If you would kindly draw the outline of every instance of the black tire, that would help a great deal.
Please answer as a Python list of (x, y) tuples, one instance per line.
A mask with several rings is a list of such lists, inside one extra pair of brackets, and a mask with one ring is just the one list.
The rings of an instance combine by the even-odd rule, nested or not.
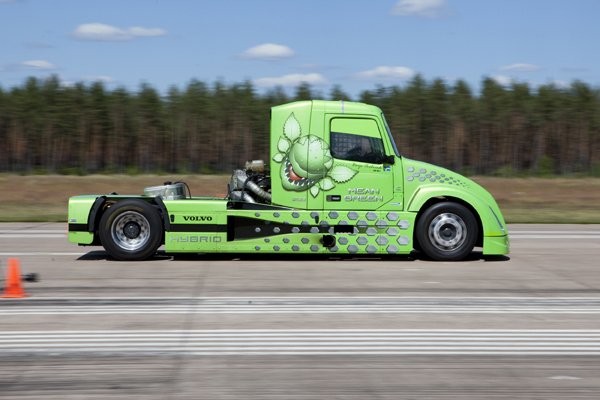
[(424, 211), (417, 221), (416, 227), (416, 240), (422, 252), (431, 259), (441, 261), (457, 261), (465, 259), (472, 251), (478, 237), (478, 225), (475, 217), (471, 211), (461, 204), (450, 202), (441, 202), (433, 205)]
[(110, 256), (118, 260), (127, 261), (138, 261), (147, 259), (153, 256), (158, 248), (162, 244), (163, 232), (162, 221), (157, 209), (143, 200), (132, 199), (118, 202), (109, 207), (101, 217), (99, 229), (99, 235), (101, 243)]

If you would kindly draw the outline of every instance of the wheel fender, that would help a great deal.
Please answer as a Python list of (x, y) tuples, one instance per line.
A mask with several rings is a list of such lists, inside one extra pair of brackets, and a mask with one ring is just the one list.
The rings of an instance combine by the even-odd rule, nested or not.
[(163, 227), (164, 231), (169, 231), (171, 230), (170, 225), (170, 221), (168, 212), (165, 204), (160, 196), (156, 196), (154, 199), (155, 204), (156, 204), (160, 211), (161, 217), (162, 215)]
[(101, 216), (101, 212), (106, 202), (106, 196), (99, 196), (94, 202), (91, 208), (88, 218), (88, 231), (93, 233), (95, 232)]
[(417, 189), (407, 203), (407, 210), (413, 212), (418, 213), (429, 200), (436, 198), (455, 198), (459, 199), (470, 206), (476, 213), (475, 217), (479, 219), (481, 223), (484, 236), (502, 236), (506, 233), (502, 231), (499, 223), (494, 215), (493, 208), (484, 200), (480, 198), (473, 193), (458, 188), (445, 186), (441, 187), (432, 185), (423, 187)]

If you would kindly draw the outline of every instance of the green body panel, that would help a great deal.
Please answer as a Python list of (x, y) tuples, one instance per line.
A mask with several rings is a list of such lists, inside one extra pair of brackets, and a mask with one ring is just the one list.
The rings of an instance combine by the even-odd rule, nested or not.
[[(214, 232), (215, 227), (209, 224), (198, 223), (186, 224), (187, 230), (178, 225), (178, 232), (165, 232), (165, 251), (173, 252), (279, 253), (316, 254), (322, 253), (355, 254), (407, 254), (412, 251), (413, 213), (357, 211), (329, 211), (325, 212), (290, 210), (222, 210), (212, 212), (212, 222), (216, 221), (224, 227), (220, 232)], [(245, 226), (242, 232), (227, 234), (226, 225), (228, 218), (244, 221)], [(325, 248), (321, 242), (324, 235), (335, 234), (336, 246)], [(350, 227), (350, 232), (334, 233), (335, 228), (342, 226)], [(169, 207), (169, 213), (176, 216), (175, 221), (183, 216)]]
[[(162, 212), (165, 230), (163, 247), (167, 253), (225, 253), (408, 254), (414, 249), (414, 229), (417, 216), (430, 202), (444, 199), (461, 202), (474, 211), (482, 229), (483, 254), (507, 254), (509, 250), (508, 237), (504, 219), (493, 197), (483, 188), (471, 180), (449, 170), (429, 164), (400, 157), (388, 132), (381, 109), (361, 103), (330, 101), (301, 101), (272, 108), (270, 156), (271, 204), (251, 204), (219, 198), (193, 198), (160, 201), (144, 196), (105, 196), (107, 204), (124, 199), (138, 198), (155, 204)], [(69, 201), (69, 241), (83, 245), (97, 244), (97, 229), (88, 228), (90, 214), (98, 195), (72, 197)], [(331, 146), (334, 140), (354, 140), (360, 137), (368, 137), (368, 144), (380, 149), (381, 158), (357, 161), (332, 154), (342, 145)], [(323, 241), (335, 237), (335, 244), (325, 248)]]
[[(452, 171), (434, 165), (404, 158), (403, 163), (405, 175), (405, 190), (406, 202), (405, 206), (408, 211), (419, 212), (428, 201), (438, 198), (455, 199), (467, 204), (473, 209), (480, 220), (483, 231), (483, 254), (507, 254), (509, 250), (507, 228), (503, 217), (495, 200), (488, 191), (473, 181)], [(490, 238), (501, 238), (501, 240), (490, 240)]]
[[(68, 221), (69, 225), (74, 224), (83, 225), (83, 224), (87, 225), (91, 209), (98, 195), (81, 195), (79, 196), (74, 196), (69, 199), (68, 208)], [(86, 245), (93, 243), (94, 237), (93, 232), (83, 231), (73, 231), (69, 230), (68, 235), (68, 240), (71, 242)]]
[(88, 222), (88, 218), (93, 204), (98, 196), (99, 195), (81, 195), (77, 196), (74, 196), (69, 199), (68, 208), (68, 223), (87, 224)]
[(510, 251), (509, 239), (508, 235), (504, 235), (506, 236), (492, 237), (487, 236), (484, 238), (483, 255), (504, 255), (509, 253)]
[[(245, 210), (227, 209), (227, 200), (217, 199), (165, 201), (172, 227), (176, 227), (177, 231), (166, 231), (165, 236), (165, 251), (170, 252), (202, 252), (253, 253), (259, 252), (302, 253), (329, 253), (352, 254), (356, 253), (385, 254), (406, 254), (412, 250), (412, 241), (414, 213), (358, 211), (316, 211), (285, 209)], [(244, 221), (243, 233), (230, 232), (229, 237), (227, 229), (228, 219), (232, 221)], [(335, 234), (337, 245), (326, 249), (321, 242), (323, 235)], [(339, 226), (352, 227), (351, 232), (333, 233)]]
[(222, 243), (226, 242), (226, 230), (221, 228), (222, 232), (216, 231), (215, 226), (227, 227), (227, 200), (212, 198), (195, 198), (183, 200), (165, 200), (164, 203), (167, 209), (171, 227), (174, 231), (165, 231), (165, 251), (170, 252), (216, 252), (222, 250)]
[(68, 239), (70, 242), (79, 244), (84, 245), (90, 245), (93, 243), (94, 239), (94, 234), (89, 232), (69, 232), (68, 235)]

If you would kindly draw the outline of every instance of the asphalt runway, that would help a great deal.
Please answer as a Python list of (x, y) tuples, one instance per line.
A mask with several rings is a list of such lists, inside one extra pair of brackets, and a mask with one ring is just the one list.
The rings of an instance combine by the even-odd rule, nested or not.
[(110, 260), (100, 247), (77, 247), (66, 242), (66, 224), (0, 224), (0, 271), (4, 276), (7, 257), (18, 257), (23, 273), (39, 273), (41, 282), (25, 284), (27, 299), (0, 299), (0, 399), (506, 399), (599, 399), (600, 395), (600, 225), (510, 225), (511, 253), (507, 258), (486, 259), (479, 254), (464, 262), (427, 262), (416, 257), (372, 258), (335, 258), (186, 256), (174, 258), (162, 254), (150, 261), (129, 263)]

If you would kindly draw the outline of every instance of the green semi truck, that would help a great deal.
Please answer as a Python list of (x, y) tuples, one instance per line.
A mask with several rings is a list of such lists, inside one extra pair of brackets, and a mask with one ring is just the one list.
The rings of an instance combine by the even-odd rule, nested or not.
[(163, 244), (166, 254), (187, 253), (222, 253), (366, 255), (386, 255), (409, 254), (416, 249), (430, 259), (451, 261), (466, 259), (475, 247), (481, 247), (483, 255), (503, 255), (509, 252), (508, 232), (502, 215), (494, 198), (475, 182), (447, 169), (402, 157), (399, 153), (383, 114), (378, 107), (354, 102), (313, 100), (295, 102), (271, 108), (270, 119), (270, 157), (268, 162), (257, 160), (247, 161), (245, 167), (233, 171), (225, 198), (191, 196), (185, 183), (175, 182), (147, 188), (140, 195), (86, 195), (70, 197), (68, 208), (68, 239), (79, 245), (102, 245), (111, 257), (120, 260), (143, 260), (152, 257)]

